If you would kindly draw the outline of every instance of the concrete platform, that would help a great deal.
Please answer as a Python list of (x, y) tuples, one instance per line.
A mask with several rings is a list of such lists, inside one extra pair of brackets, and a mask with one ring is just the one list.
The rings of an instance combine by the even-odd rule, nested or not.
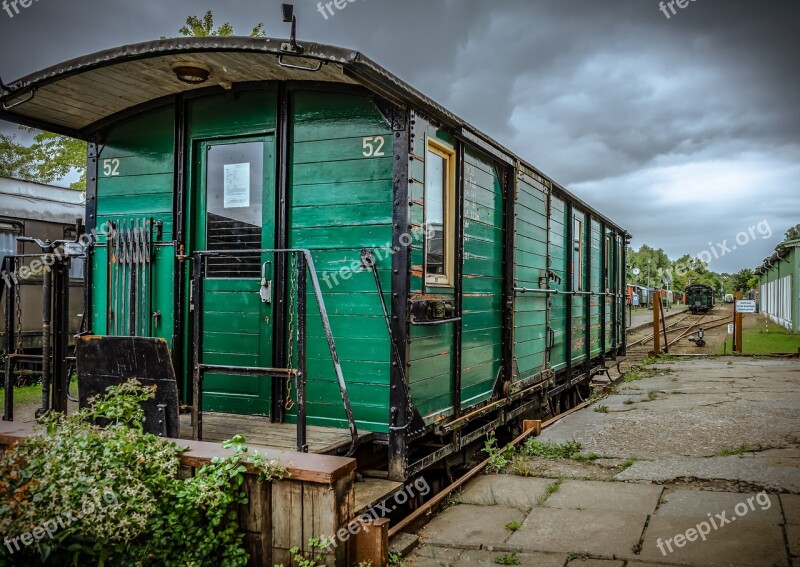
[[(419, 532), (421, 545), (406, 562), (406, 566), (493, 565), (513, 554), (519, 565), (558, 565), (562, 567), (765, 566), (800, 567), (800, 361), (715, 358), (659, 364), (654, 377), (620, 385), (616, 393), (554, 424), (541, 436), (554, 442), (581, 441), (584, 455), (595, 454), (588, 461), (528, 459), (523, 464), (532, 478), (505, 474), (480, 476), (453, 498), (457, 502)], [(522, 523), (514, 532), (504, 527), (515, 519)], [(552, 490), (556, 478), (562, 481)]]

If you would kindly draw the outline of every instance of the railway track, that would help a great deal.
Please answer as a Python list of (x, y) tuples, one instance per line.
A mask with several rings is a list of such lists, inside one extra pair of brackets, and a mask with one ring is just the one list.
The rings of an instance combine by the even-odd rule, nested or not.
[[(731, 322), (731, 315), (720, 316), (721, 312), (716, 310), (709, 313), (698, 315), (688, 314), (666, 326), (666, 340), (662, 339), (662, 347), (665, 353), (669, 353), (671, 348), (680, 349), (682, 342), (701, 328), (707, 331), (726, 325)], [(642, 360), (652, 352), (654, 335), (651, 333), (628, 343), (628, 352), (629, 362), (634, 365)]]

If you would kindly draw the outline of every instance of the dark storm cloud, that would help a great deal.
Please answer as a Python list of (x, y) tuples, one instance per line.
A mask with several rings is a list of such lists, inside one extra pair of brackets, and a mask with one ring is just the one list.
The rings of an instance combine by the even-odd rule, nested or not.
[[(712, 263), (713, 269), (728, 270), (754, 265), (767, 255), (788, 226), (800, 222), (800, 110), (800, 75), (796, 62), (800, 41), (795, 29), (800, 5), (791, 1), (696, 0), (667, 20), (655, 0), (620, 0), (604, 2), (585, 0), (416, 0), (410, 1), (358, 0), (324, 18), (314, 0), (296, 1), (300, 37), (357, 49), (496, 138), (627, 227), (636, 235), (634, 243), (662, 247), (672, 256), (696, 253), (766, 219), (775, 233), (769, 240), (759, 239)], [(174, 34), (187, 15), (213, 9), (219, 21), (231, 21), (241, 34), (262, 20), (270, 36), (286, 36), (287, 28), (280, 22), (279, 1), (233, 0), (204, 3), (187, 0), (126, 2), (110, 0), (100, 4), (86, 0), (38, 0), (12, 19), (0, 11), (0, 73), (6, 81), (71, 57), (117, 45)]]

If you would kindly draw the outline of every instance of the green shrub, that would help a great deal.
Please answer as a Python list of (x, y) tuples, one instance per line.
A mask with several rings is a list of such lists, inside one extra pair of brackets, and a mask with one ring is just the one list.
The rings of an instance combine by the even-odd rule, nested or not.
[(16, 445), (0, 458), (0, 533), (12, 540), (48, 527), (49, 531), (26, 546), (24, 540), (0, 547), (0, 564), (168, 566), (245, 565), (248, 557), (242, 545), (244, 535), (238, 526), (236, 504), (247, 503), (242, 484), (248, 465), (257, 468), (263, 481), (283, 477), (287, 470), (248, 450), (241, 435), (222, 445), (235, 452), (227, 458), (216, 458), (189, 478), (179, 478), (179, 454), (183, 449), (143, 431), (144, 414), (139, 403), (152, 397), (154, 392), (134, 380), (117, 387), (110, 387), (106, 396), (93, 400), (92, 405), (69, 416), (53, 413), (44, 417), (37, 432), (24, 443)]
[(492, 473), (498, 473), (505, 469), (512, 461), (516, 451), (514, 446), (510, 444), (503, 448), (497, 447), (497, 439), (492, 433), (485, 442), (483, 452), (487, 454), (489, 462), (486, 467), (487, 472)]

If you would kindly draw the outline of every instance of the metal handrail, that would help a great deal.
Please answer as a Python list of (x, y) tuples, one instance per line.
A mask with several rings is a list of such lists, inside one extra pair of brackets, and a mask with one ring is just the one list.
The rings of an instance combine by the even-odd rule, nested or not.
[[(297, 373), (298, 393), (298, 451), (308, 450), (305, 441), (306, 433), (305, 396), (306, 376), (305, 367), (306, 337), (305, 333), (306, 267), (310, 277), (338, 384), (348, 422), (351, 439), (351, 447), (347, 456), (355, 454), (358, 442), (358, 433), (330, 322), (311, 253), (309, 249), (249, 249), (247, 250), (230, 250), (198, 251), (193, 254), (193, 279), (192, 283), (194, 318), (195, 325), (193, 399), (192, 417), (193, 437), (199, 440), (202, 436), (202, 381), (204, 372), (214, 366), (201, 363), (200, 359), (202, 351), (202, 295), (200, 285), (207, 259), (216, 257), (271, 254), (298, 254), (298, 309), (299, 313), (298, 332), (298, 369)], [(239, 370), (240, 372), (267, 375), (279, 374), (278, 369), (259, 368)]]

